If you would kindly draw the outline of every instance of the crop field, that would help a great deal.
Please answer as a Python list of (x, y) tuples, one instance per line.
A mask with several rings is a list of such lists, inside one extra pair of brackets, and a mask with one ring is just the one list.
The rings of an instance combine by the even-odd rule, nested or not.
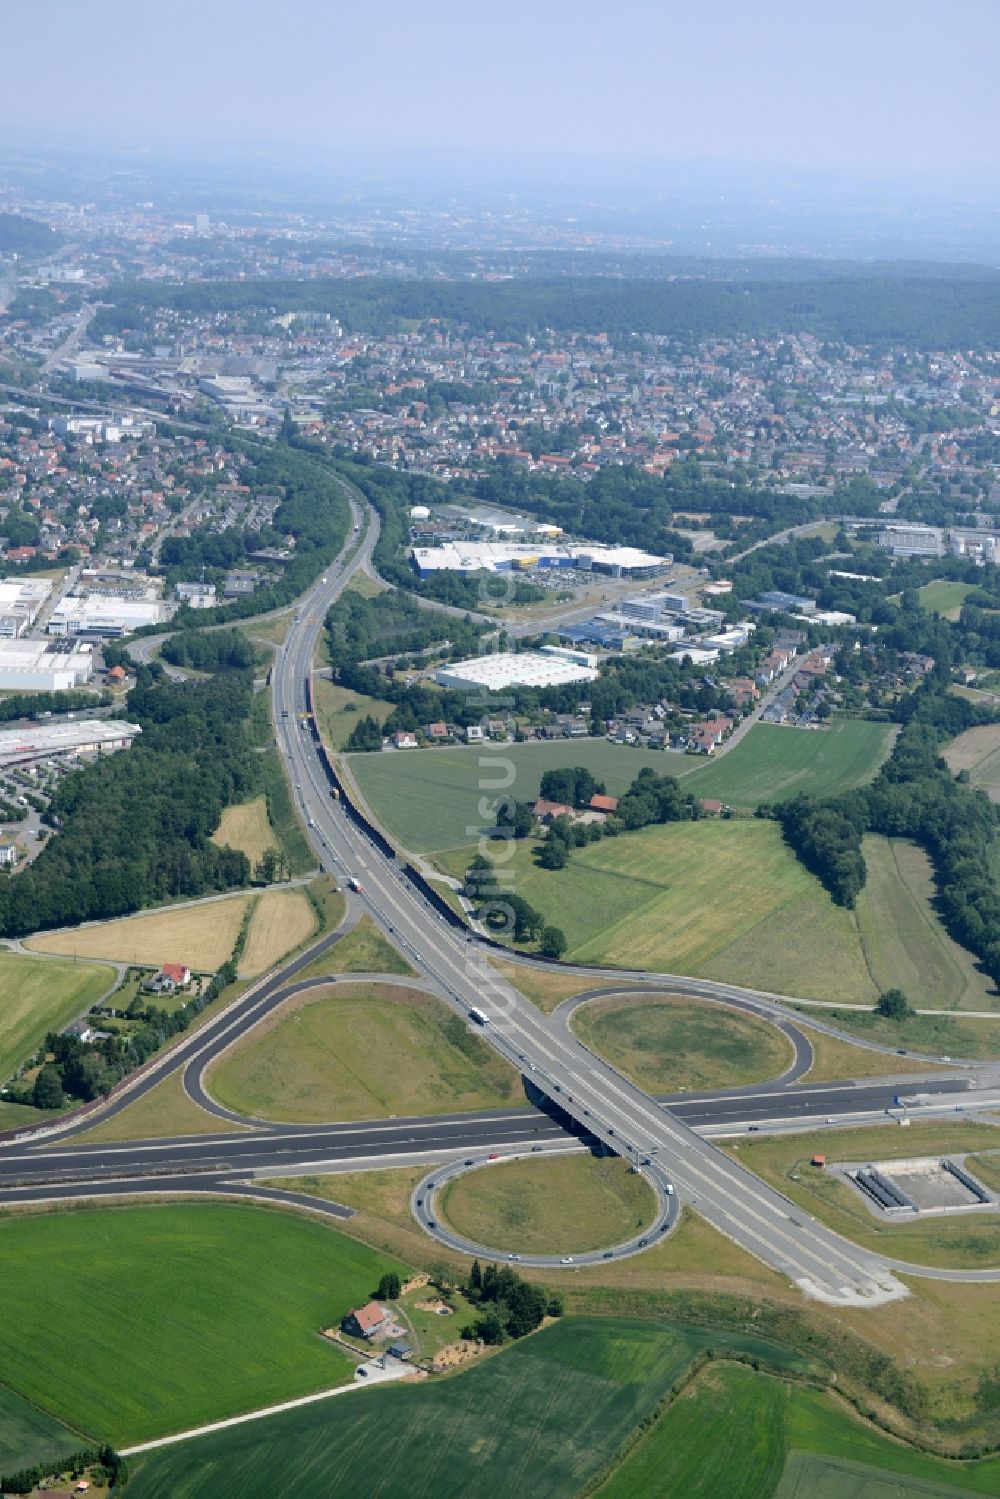
[(887, 1221), (871, 1213), (859, 1193), (835, 1176), (809, 1164), (815, 1151), (832, 1161), (865, 1162), (995, 1148), (1000, 1138), (995, 1127), (986, 1124), (914, 1122), (906, 1131), (892, 1126), (830, 1131), (740, 1142), (727, 1147), (728, 1153), (815, 1216), (851, 1240), (889, 1256), (924, 1265), (963, 1268), (989, 1268), (1000, 1265), (1000, 1213), (984, 1213)]
[(115, 969), (88, 963), (59, 962), (0, 950), (0, 1083), (6, 1082), (11, 1075), (37, 1048), (49, 1031), (59, 1029), (93, 1005), (116, 981)]
[[(569, 959), (704, 976), (801, 997), (873, 1004), (877, 995), (866, 967), (853, 913), (836, 905), (786, 845), (777, 824), (762, 820), (703, 820), (652, 827), (575, 850), (568, 867), (558, 872), (540, 870), (534, 862), (533, 847), (525, 840), (507, 866), (515, 891), (566, 933)], [(445, 861), (449, 873), (460, 875), (468, 856), (458, 852)]]
[(613, 796), (622, 793), (646, 764), (673, 775), (691, 761), (680, 755), (638, 750), (592, 738), (548, 743), (507, 744), (351, 755), (349, 766), (374, 813), (393, 837), (414, 852), (432, 852), (474, 843), (481, 827), (496, 821), (480, 811), (480, 797), (492, 801), (504, 793), (523, 801), (537, 798), (541, 776), (547, 769), (578, 765), (588, 767)]
[(622, 996), (587, 1004), (573, 1013), (572, 1028), (586, 1045), (633, 1079), (639, 1086), (654, 1093), (671, 1092), (682, 1087), (694, 1090), (746, 1085), (775, 1077), (792, 1064), (792, 1045), (776, 1027), (761, 1019), (715, 1004), (674, 996)]
[(878, 990), (900, 987), (916, 1008), (970, 1009), (1000, 1009), (997, 992), (987, 978), (980, 973), (971, 954), (952, 940), (936, 915), (933, 905), (934, 883), (929, 858), (920, 847), (906, 840), (871, 835), (864, 839), (863, 850), (868, 877), (857, 903), (857, 921), (867, 965)]
[(986, 790), (993, 801), (1000, 801), (1000, 723), (971, 728), (960, 735), (944, 751), (944, 757), (953, 772), (968, 770), (972, 785)]
[(258, 897), (239, 967), (241, 976), (253, 977), (266, 971), (280, 960), (284, 955), (306, 942), (316, 929), (316, 916), (308, 898), (301, 888), (287, 890), (267, 890)]
[(498, 1162), (461, 1176), (447, 1184), (440, 1197), (441, 1215), (457, 1233), (486, 1246), (535, 1254), (578, 1254), (622, 1242), (655, 1221), (656, 1199), (641, 1175), (631, 1173), (622, 1158), (596, 1158), (589, 1154), (575, 1153), (557, 1157), (544, 1156), (509, 1162)]
[(917, 593), (921, 608), (929, 613), (937, 612), (947, 619), (958, 620), (964, 602), (968, 594), (975, 591), (977, 585), (949, 579), (936, 579), (921, 587)]
[(269, 823), (265, 799), (262, 794), (248, 802), (227, 807), (223, 812), (219, 827), (212, 836), (212, 841), (221, 846), (227, 846), (245, 853), (250, 861), (252, 867), (256, 867), (268, 848), (277, 847), (277, 839)]
[(368, 697), (343, 688), (320, 677), (315, 677), (314, 682), (316, 712), (324, 737), (331, 748), (336, 751), (342, 750), (353, 729), (362, 718), (371, 715), (381, 725), (393, 710), (395, 705), (389, 701)]
[(11, 1473), (17, 1469), (79, 1450), (85, 1444), (80, 1435), (25, 1400), (6, 1385), (0, 1385), (0, 1473)]
[(1000, 1477), (1000, 1463), (958, 1464), (929, 1457), (884, 1437), (823, 1394), (732, 1364), (719, 1363), (708, 1366), (668, 1409), (597, 1492), (597, 1499), (644, 1499), (653, 1495), (682, 1494), (697, 1499), (866, 1499), (958, 1499), (972, 1493), (994, 1493)]
[[(128, 1489), (135, 1499), (237, 1499), (249, 1493), (293, 1493), (303, 1499), (335, 1499), (339, 1496), (433, 1495), (435, 1499), (512, 1499), (530, 1492), (551, 1499), (571, 1499), (596, 1475), (702, 1348), (730, 1344), (728, 1333), (616, 1318), (568, 1318), (447, 1380), (374, 1390), (326, 1405), (320, 1403), (153, 1453), (142, 1459)], [(736, 1337), (733, 1344), (781, 1358), (768, 1344)]]
[(181, 962), (197, 972), (213, 972), (231, 956), (246, 907), (255, 897), (248, 893), (230, 897), (43, 934), (28, 939), (24, 945), (35, 950), (88, 958), (102, 958), (143, 965), (159, 965), (165, 962)]
[[(349, 1381), (353, 1367), (348, 1358), (316, 1333), (368, 1298), (383, 1272), (399, 1265), (319, 1223), (258, 1208), (209, 1203), (92, 1210), (0, 1220), (0, 1250), (4, 1266), (4, 1315), (0, 1325), (0, 1356), (7, 1380), (17, 1391), (57, 1417), (121, 1446)], [(95, 1308), (107, 1305), (110, 1294), (114, 1307), (95, 1329)]]
[[(858, 720), (833, 720), (827, 729), (813, 730), (757, 722), (733, 750), (707, 762), (693, 761), (699, 767), (685, 777), (684, 787), (700, 797), (715, 798), (736, 807), (753, 808), (761, 803), (782, 800), (803, 793), (819, 796), (833, 795), (870, 782), (890, 751), (894, 730), (890, 725)], [(686, 758), (681, 764), (689, 767), (693, 762)]]
[(220, 1059), (209, 1072), (208, 1087), (213, 1097), (233, 1110), (262, 1118), (298, 1123), (428, 1114), (446, 1110), (473, 1110), (525, 1102), (521, 1078), (455, 1015), (432, 996), (400, 987), (361, 984), (303, 994), (289, 1001)]

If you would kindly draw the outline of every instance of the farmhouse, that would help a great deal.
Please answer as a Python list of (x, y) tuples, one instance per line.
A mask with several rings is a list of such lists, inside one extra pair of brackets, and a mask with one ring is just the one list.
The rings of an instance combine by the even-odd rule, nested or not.
[(618, 807), (618, 798), (608, 795), (595, 793), (591, 798), (588, 805), (590, 810), (605, 815), (610, 815), (616, 812)]
[(362, 1307), (349, 1311), (343, 1319), (341, 1325), (344, 1332), (351, 1336), (372, 1340), (381, 1332), (387, 1331), (392, 1322), (389, 1313), (377, 1303), (371, 1302)]
[(561, 804), (540, 798), (532, 805), (532, 811), (535, 818), (546, 824), (550, 823), (559, 816), (572, 816), (573, 808), (567, 804)]

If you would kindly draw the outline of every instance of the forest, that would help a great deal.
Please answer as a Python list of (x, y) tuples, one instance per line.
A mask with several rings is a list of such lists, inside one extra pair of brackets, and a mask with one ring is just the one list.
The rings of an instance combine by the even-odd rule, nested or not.
[(617, 337), (659, 333), (693, 341), (712, 335), (757, 337), (801, 331), (854, 344), (904, 344), (926, 348), (996, 348), (1000, 342), (1000, 275), (986, 271), (978, 275), (875, 270), (868, 275), (818, 276), (804, 271), (800, 279), (776, 280), (735, 274), (732, 279), (616, 279), (597, 277), (526, 278), (499, 282), (372, 278), (190, 282), (176, 287), (130, 282), (111, 289), (91, 329), (95, 337), (139, 329), (155, 307), (196, 313), (302, 310), (331, 313), (350, 331), (388, 332), (405, 320), (435, 319), (506, 339), (521, 339), (551, 329), (558, 331), (605, 332)]
[(127, 699), (127, 717), (143, 729), (132, 748), (100, 759), (61, 780), (44, 817), (58, 830), (32, 865), (0, 884), (0, 933), (15, 937), (40, 929), (123, 915), (146, 906), (246, 885), (252, 872), (245, 854), (209, 841), (227, 804), (243, 801), (259, 788), (260, 771), (246, 726), (252, 690), (247, 676), (222, 676), (206, 682), (177, 684), (164, 679), (161, 671), (138, 667), (136, 685)]

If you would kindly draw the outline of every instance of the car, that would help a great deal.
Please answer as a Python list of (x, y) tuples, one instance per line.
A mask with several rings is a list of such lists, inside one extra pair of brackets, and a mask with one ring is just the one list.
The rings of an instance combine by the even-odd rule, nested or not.
[(948, 1055), (940, 1055), (940, 1061), (946, 1063), (950, 1063), (953, 1059)]
[(423, 1203), (423, 1198), (416, 1198), (416, 1207), (418, 1208), (422, 1207)]
[(467, 1158), (464, 1162), (465, 1166), (470, 1166), (474, 1164), (474, 1158)]
[(609, 1127), (608, 1132), (609, 1136), (614, 1136), (615, 1132), (613, 1128)]
[(289, 715), (288, 710), (282, 710), (280, 716), (283, 718), (288, 718)]
[(648, 1243), (648, 1238), (643, 1238), (638, 1241), (638, 1247), (645, 1247)]
[(557, 1082), (554, 1086), (554, 1089), (557, 1093), (562, 1091), (560, 1086)]
[(590, 1113), (589, 1109), (585, 1108), (584, 1108), (582, 1112), (583, 1112), (584, 1116), (589, 1117)]
[(507, 1257), (509, 1261), (519, 1261), (521, 1257), (519, 1253), (510, 1253)]
[(567, 1101), (571, 1103), (574, 1101), (573, 1096), (574, 1095), (567, 1095)]
[(652, 1163), (651, 1157), (646, 1156), (641, 1159), (641, 1165), (646, 1166), (650, 1166)]
[(432, 1190), (435, 1186), (435, 1182), (429, 1181), (426, 1185), (428, 1191)]
[(487, 1159), (490, 1161), (494, 1161), (499, 1159), (499, 1152), (489, 1152)]
[(748, 1127), (749, 1132), (759, 1132), (760, 1126), (757, 1124), (750, 1124)]
[(574, 1263), (573, 1256), (565, 1256), (561, 1258), (560, 1263), (564, 1265), (569, 1265)]
[(907, 1053), (904, 1048), (896, 1048), (896, 1054), (905, 1056)]
[(673, 1185), (668, 1183), (665, 1188), (666, 1195), (670, 1196), (674, 1196), (674, 1189)]
[(606, 1260), (613, 1258), (613, 1251), (607, 1251), (603, 1253), (602, 1258)]
[(427, 1224), (428, 1229), (433, 1230), (437, 1227), (433, 1220), (428, 1219)]

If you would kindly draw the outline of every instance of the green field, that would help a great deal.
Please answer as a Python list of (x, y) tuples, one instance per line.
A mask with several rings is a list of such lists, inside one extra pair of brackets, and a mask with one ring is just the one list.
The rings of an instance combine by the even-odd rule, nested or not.
[(327, 975), (351, 972), (390, 973), (413, 977), (415, 971), (402, 955), (379, 930), (369, 916), (364, 915), (342, 938), (312, 963), (296, 975), (296, 981)]
[(867, 871), (866, 884), (857, 902), (857, 922), (868, 968), (879, 991), (895, 987), (902, 988), (915, 1008), (970, 1009), (1000, 1009), (1000, 997), (991, 983), (979, 971), (971, 954), (953, 941), (939, 921), (933, 908), (934, 882), (930, 860), (922, 848), (908, 841), (872, 835), (864, 839), (863, 850)]
[(0, 1082), (6, 1082), (20, 1064), (33, 1054), (49, 1031), (60, 1030), (71, 1020), (87, 1011), (115, 982), (115, 971), (108, 966), (55, 960), (0, 951)]
[(479, 812), (480, 797), (494, 800), (503, 792), (523, 802), (537, 798), (541, 776), (546, 769), (580, 765), (588, 767), (613, 796), (623, 793), (646, 764), (666, 773), (690, 766), (693, 762), (682, 756), (613, 745), (606, 740), (582, 739), (547, 743), (485, 745), (479, 749), (461, 747), (349, 756), (349, 766), (370, 806), (392, 837), (414, 852), (438, 851), (474, 842), (482, 825), (495, 821)]
[(385, 1499), (398, 1495), (439, 1499), (514, 1499), (529, 1492), (548, 1499), (571, 1499), (594, 1477), (703, 1347), (739, 1347), (780, 1360), (784, 1355), (758, 1340), (659, 1322), (570, 1317), (449, 1379), (355, 1394), (328, 1407), (321, 1403), (150, 1454), (137, 1463), (128, 1493), (136, 1499), (229, 1499), (274, 1493), (317, 1499), (345, 1496)]
[(573, 1013), (572, 1028), (589, 1048), (607, 1059), (647, 1091), (655, 1093), (746, 1085), (775, 1077), (792, 1064), (793, 1052), (789, 1040), (774, 1026), (759, 1018), (711, 1003), (677, 997), (622, 996), (585, 1005)]
[(656, 1199), (642, 1176), (630, 1171), (623, 1159), (574, 1154), (556, 1157), (543, 1156), (510, 1162), (501, 1161), (455, 1178), (447, 1184), (440, 1196), (440, 1214), (456, 1232), (480, 1245), (534, 1254), (575, 1254), (623, 1242), (655, 1221)]
[(621, 746), (595, 739), (350, 756), (350, 766), (368, 803), (390, 834), (413, 852), (435, 852), (472, 843), (485, 820), (479, 808), (480, 797), (496, 798), (502, 789), (522, 802), (537, 797), (542, 773), (552, 767), (586, 765), (612, 795), (621, 795), (645, 765), (682, 778), (694, 794), (748, 807), (804, 792), (825, 796), (869, 782), (889, 751), (892, 732), (890, 725), (839, 719), (824, 731), (804, 731), (772, 725), (756, 724), (734, 750), (709, 763), (695, 757)]
[(956, 773), (967, 769), (972, 786), (985, 789), (993, 801), (1000, 801), (1000, 724), (989, 724), (975, 727), (959, 735), (945, 750), (945, 757), (951, 769)]
[(0, 1362), (9, 1385), (53, 1415), (116, 1445), (130, 1444), (351, 1380), (349, 1358), (316, 1334), (370, 1294), (384, 1270), (399, 1267), (380, 1254), (313, 1221), (260, 1208), (208, 1203), (78, 1211), (0, 1220), (4, 1315), (0, 1321)]
[(671, 1406), (596, 1493), (597, 1499), (654, 1499), (681, 1494), (696, 1499), (909, 1499), (959, 1499), (966, 1494), (996, 1494), (1000, 1476), (1000, 1461), (961, 1465), (929, 1457), (879, 1435), (827, 1395), (731, 1364), (711, 1364)]
[(833, 795), (869, 782), (889, 752), (894, 731), (890, 725), (848, 719), (832, 721), (826, 730), (810, 730), (758, 722), (731, 751), (698, 766), (685, 781), (685, 788), (698, 796), (717, 799), (737, 807), (754, 808), (760, 803), (782, 800), (802, 793), (818, 796)]
[(381, 725), (394, 709), (394, 703), (362, 695), (336, 685), (321, 677), (315, 677), (314, 682), (316, 712), (323, 735), (330, 747), (336, 751), (342, 750), (353, 729), (362, 718), (371, 715)]
[(208, 1089), (219, 1102), (242, 1114), (297, 1123), (363, 1119), (478, 1109), (526, 1103), (520, 1076), (469, 1030), (465, 1022), (432, 996), (400, 987), (361, 985), (322, 990), (294, 998), (228, 1052), (209, 1072)]
[(917, 594), (921, 607), (928, 613), (936, 612), (949, 619), (958, 619), (963, 604), (968, 594), (975, 591), (978, 585), (945, 579), (937, 579), (921, 587)]
[(77, 1451), (86, 1444), (79, 1432), (70, 1429), (25, 1400), (6, 1385), (0, 1384), (0, 1474), (7, 1473)]
[[(514, 890), (566, 933), (569, 959), (704, 976), (801, 997), (873, 1004), (877, 996), (865, 964), (853, 912), (834, 905), (816, 878), (808, 872), (785, 843), (778, 825), (768, 820), (707, 820), (650, 827), (574, 851), (567, 869), (553, 872), (537, 868), (530, 843), (522, 841), (509, 864)], [(461, 874), (468, 856), (457, 851), (441, 862), (455, 875)]]

